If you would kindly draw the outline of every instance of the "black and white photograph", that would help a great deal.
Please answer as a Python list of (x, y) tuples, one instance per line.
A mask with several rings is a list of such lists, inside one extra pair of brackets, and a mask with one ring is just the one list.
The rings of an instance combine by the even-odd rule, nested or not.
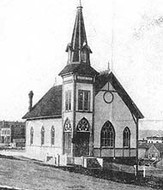
[(163, 189), (163, 0), (53, 0), (0, 0), (0, 86), (1, 90), (0, 97), (0, 190), (142, 190)]

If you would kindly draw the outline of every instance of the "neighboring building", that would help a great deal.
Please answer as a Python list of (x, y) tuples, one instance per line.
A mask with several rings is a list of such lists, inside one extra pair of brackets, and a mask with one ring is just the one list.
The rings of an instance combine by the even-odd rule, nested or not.
[(125, 161), (129, 163), (131, 161), (135, 162), (138, 155), (137, 151), (138, 139), (138, 121), (144, 117), (111, 70), (100, 73), (93, 68), (90, 63), (90, 54), (92, 51), (88, 45), (81, 6), (78, 6), (77, 12), (71, 43), (67, 45), (68, 59), (67, 64), (59, 75), (62, 77), (63, 81), (62, 85), (54, 86), (32, 107), (33, 92), (30, 92), (29, 97), (30, 101), (29, 112), (22, 118), (26, 120), (26, 150), (29, 157), (41, 160), (45, 160), (48, 156), (55, 160), (60, 159), (60, 165), (63, 157), (71, 160), (81, 157), (98, 157), (112, 161), (117, 161), (121, 162)]
[(139, 144), (139, 151), (138, 149), (139, 155), (139, 159), (143, 159), (145, 158), (151, 160), (153, 159), (154, 160), (162, 159), (163, 157), (163, 143), (141, 143), (143, 144)]
[(144, 159), (146, 157), (146, 153), (150, 146), (150, 144), (149, 144), (145, 142), (146, 143), (139, 142), (138, 149), (138, 158), (140, 159)]
[(25, 124), (24, 122), (20, 122), (16, 121), (17, 122), (11, 121), (0, 121), (0, 144), (3, 145), (9, 145), (11, 143), (15, 142), (17, 138), (18, 140), (19, 138), (19, 142), (21, 138), (23, 142), (24, 140), (24, 145), (25, 143)]
[(163, 143), (163, 137), (157, 136), (150, 136), (152, 137), (147, 137), (147, 143)]
[(147, 140), (143, 138), (144, 139), (142, 139), (138, 141), (139, 145), (146, 143), (147, 143)]
[(155, 144), (151, 144), (146, 152), (145, 157), (149, 159), (155, 160), (162, 159), (163, 157), (163, 144), (161, 143), (157, 143)]

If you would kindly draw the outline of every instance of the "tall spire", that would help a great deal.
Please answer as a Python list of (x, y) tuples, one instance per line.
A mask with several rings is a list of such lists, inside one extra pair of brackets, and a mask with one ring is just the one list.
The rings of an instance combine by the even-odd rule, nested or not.
[(89, 55), (91, 53), (92, 53), (90, 48), (89, 47), (87, 43), (87, 39), (86, 34), (84, 22), (82, 10), (81, 1), (79, 0), (79, 5), (77, 8), (77, 12), (74, 27), (71, 42), (72, 43), (68, 44), (66, 51), (69, 53), (68, 64), (77, 63), (86, 63), (90, 64)]

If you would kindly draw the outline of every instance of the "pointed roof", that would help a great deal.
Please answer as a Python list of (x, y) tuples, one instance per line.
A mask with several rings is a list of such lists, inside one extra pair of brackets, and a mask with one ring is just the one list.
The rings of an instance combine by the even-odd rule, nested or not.
[(74, 27), (72, 36), (71, 43), (68, 44), (66, 50), (69, 54), (68, 63), (62, 70), (59, 74), (61, 76), (67, 75), (70, 74), (78, 74), (86, 76), (91, 76), (93, 77), (99, 74), (95, 69), (90, 66), (90, 59), (89, 54), (92, 53), (92, 52), (87, 42), (86, 32), (84, 22), (83, 16), (81, 3), (80, 2), (78, 7), (77, 8), (77, 12)]
[(134, 102), (130, 97), (118, 80), (112, 72), (110, 72), (106, 71), (101, 73), (96, 77), (95, 88), (95, 95), (98, 94), (99, 91), (104, 87), (107, 82), (110, 82), (113, 87), (124, 102), (130, 111), (135, 117), (139, 119), (143, 119), (144, 117), (143, 115)]
[(84, 22), (82, 10), (83, 6), (82, 8), (81, 3), (77, 8), (77, 12), (75, 22), (72, 36), (71, 43), (67, 45), (66, 52), (68, 52), (70, 48), (70, 50), (72, 53), (71, 58), (71, 62), (81, 62), (81, 52), (85, 47), (89, 53), (93, 53), (88, 45), (87, 40), (85, 27)]
[[(157, 150), (161, 153), (163, 153), (163, 143), (155, 143), (151, 145), (155, 146)], [(150, 148), (151, 148), (151, 147), (150, 146)]]
[(92, 77), (97, 76), (99, 74), (94, 68), (89, 65), (83, 63), (79, 64), (75, 63), (77, 64), (70, 64), (65, 66), (63, 70), (58, 74), (61, 76), (62, 76), (70, 74), (76, 74), (89, 77), (89, 76)]

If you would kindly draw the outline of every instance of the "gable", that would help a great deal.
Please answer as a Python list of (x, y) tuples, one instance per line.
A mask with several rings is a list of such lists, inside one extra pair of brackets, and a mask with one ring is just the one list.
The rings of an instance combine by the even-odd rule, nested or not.
[(125, 90), (115, 76), (111, 71), (111, 73), (105, 72), (100, 73), (96, 78), (95, 87), (95, 94), (97, 95), (100, 90), (105, 86), (107, 82), (110, 82), (112, 86), (115, 90), (117, 93), (121, 98), (126, 105), (130, 111), (135, 117), (140, 119), (144, 118), (143, 114), (140, 111), (136, 105)]
[(153, 145), (149, 148), (148, 152), (152, 153), (153, 152), (158, 152), (159, 150)]

